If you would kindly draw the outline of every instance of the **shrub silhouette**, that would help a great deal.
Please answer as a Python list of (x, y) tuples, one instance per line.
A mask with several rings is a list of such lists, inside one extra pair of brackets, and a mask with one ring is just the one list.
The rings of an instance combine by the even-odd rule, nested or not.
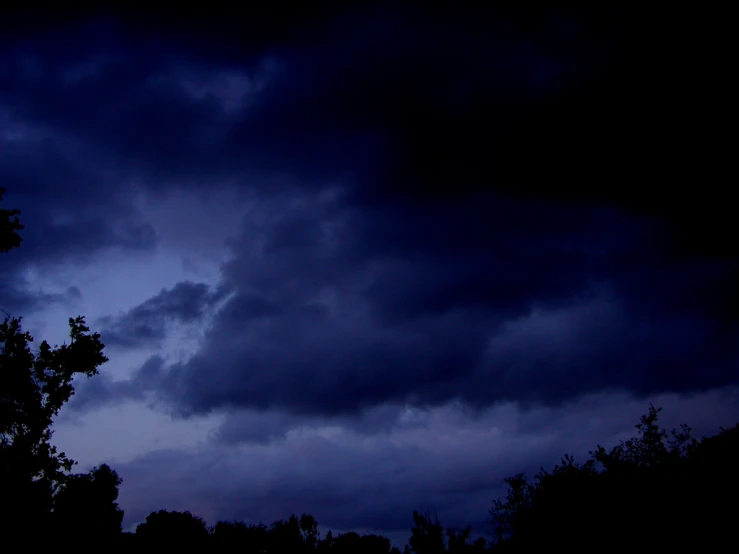
[(124, 513), (117, 505), (118, 489), (121, 481), (116, 472), (105, 463), (86, 474), (79, 474), (71, 477), (54, 497), (53, 526), (59, 540), (66, 544), (74, 544), (103, 549), (108, 548), (117, 542), (121, 533), (121, 525)]
[(203, 548), (207, 546), (210, 535), (207, 526), (203, 520), (187, 511), (183, 512), (160, 510), (150, 514), (143, 523), (137, 526), (136, 530), (137, 546), (146, 548), (150, 547), (157, 548)]
[(607, 538), (609, 548), (700, 549), (717, 548), (731, 539), (731, 523), (738, 512), (729, 501), (739, 490), (736, 473), (739, 456), (739, 428), (721, 431), (719, 435), (698, 441), (690, 437), (690, 429), (686, 426), (669, 434), (658, 426), (658, 409), (652, 405), (637, 426), (638, 436), (621, 443), (608, 451), (600, 445), (591, 454), (591, 458), (581, 465), (568, 455), (550, 472), (542, 470), (530, 484), (522, 473), (507, 479), (508, 492), (505, 498), (494, 501), (490, 512), (492, 525), (496, 526), (495, 552), (532, 552), (546, 548), (551, 549), (567, 548), (571, 552), (587, 552)]

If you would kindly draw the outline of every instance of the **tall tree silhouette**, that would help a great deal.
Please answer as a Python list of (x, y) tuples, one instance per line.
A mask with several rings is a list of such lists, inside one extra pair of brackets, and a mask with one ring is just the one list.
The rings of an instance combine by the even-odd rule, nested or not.
[(413, 553), (418, 554), (446, 554), (446, 547), (443, 527), (440, 521), (435, 516), (432, 521), (432, 517), (428, 514), (421, 515), (414, 509), (413, 514), (414, 525), (411, 536), (408, 543)]
[[(74, 462), (50, 443), (52, 421), (74, 392), (72, 381), (76, 375), (92, 376), (98, 373), (98, 367), (107, 361), (99, 333), (90, 334), (82, 316), (69, 320), (71, 343), (52, 347), (44, 340), (35, 352), (31, 350), (32, 336), (21, 328), (21, 318), (6, 317), (0, 324), (0, 491), (0, 532), (6, 537), (33, 537), (36, 544), (48, 537), (37, 533), (37, 529), (49, 527), (54, 496), (67, 481)], [(0, 210), (0, 251), (5, 252), (21, 244), (17, 231), (23, 229), (15, 216), (18, 210)]]

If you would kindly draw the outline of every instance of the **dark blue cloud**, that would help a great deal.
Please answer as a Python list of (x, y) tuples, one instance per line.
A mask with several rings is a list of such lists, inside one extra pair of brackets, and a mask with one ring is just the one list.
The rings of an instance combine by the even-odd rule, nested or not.
[(64, 295), (57, 293), (49, 293), (42, 291), (32, 291), (30, 287), (18, 286), (12, 283), (7, 282), (0, 285), (0, 297), (1, 301), (0, 306), (5, 313), (15, 317), (20, 316), (27, 315), (38, 310), (46, 308), (56, 303), (64, 303), (71, 299), (77, 297), (73, 294)]
[[(366, 184), (378, 178), (393, 186), (410, 171), (427, 178), (458, 180), (464, 173), (480, 171), (480, 148), (489, 149), (488, 140), (503, 140), (516, 116), (500, 118), (506, 103), (545, 98), (591, 64), (574, 51), (557, 51), (544, 39), (521, 35), (504, 22), (471, 31), (463, 20), (441, 32), (436, 19), (419, 10), (377, 10), (340, 13), (318, 25), (319, 32), (297, 33), (291, 41), (284, 38), (259, 51), (240, 43), (238, 59), (202, 49), (202, 41), (185, 45), (171, 37), (169, 43), (146, 32), (134, 42), (128, 35), (130, 28), (115, 18), (56, 30), (44, 39), (13, 46), (2, 67), (3, 98), (17, 118), (71, 133), (125, 171), (162, 179), (240, 171), (286, 171), (306, 180), (349, 174)], [(251, 101), (255, 109), (226, 119), (214, 98), (192, 99), (179, 84), (160, 77), (192, 70), (238, 69), (255, 75), (266, 58), (277, 58), (280, 69), (268, 76), (267, 88)], [(487, 126), (484, 113), (498, 112), (496, 126)], [(472, 138), (477, 127), (487, 127), (484, 141)], [(94, 55), (88, 48), (92, 42), (99, 47)], [(444, 171), (432, 165), (444, 163)]]
[[(683, 196), (665, 186), (689, 178), (712, 191), (708, 172), (696, 179), (704, 152), (692, 141), (691, 157), (662, 97), (679, 81), (679, 48), (655, 71), (660, 51), (644, 51), (650, 26), (619, 11), (593, 9), (578, 14), (548, 10), (535, 17), (515, 11), (477, 14), (461, 9), (446, 14), (418, 6), (384, 6), (341, 8), (312, 13), (310, 27), (262, 10), (248, 23), (260, 32), (235, 34), (236, 22), (196, 26), (183, 20), (157, 35), (149, 25), (114, 16), (62, 28), (32, 40), (5, 39), (9, 47), (0, 60), (0, 101), (5, 148), (0, 151), (0, 175), (9, 190), (7, 200), (27, 213), (28, 241), (15, 263), (91, 258), (109, 247), (136, 253), (156, 248), (157, 236), (132, 203), (131, 182), (153, 194), (182, 187), (206, 191), (220, 181), (251, 190), (268, 223), (245, 221), (244, 233), (232, 242), (232, 259), (222, 267), (223, 290), (235, 293), (215, 321), (200, 352), (190, 360), (162, 370), (159, 393), (185, 414), (232, 407), (283, 410), (301, 415), (347, 414), (385, 402), (443, 403), (455, 397), (481, 407), (503, 399), (557, 403), (593, 391), (620, 387), (638, 394), (698, 390), (731, 383), (736, 360), (737, 266), (728, 203)], [(200, 305), (196, 295), (169, 304), (155, 298), (121, 320), (137, 339), (163, 337), (163, 313)], [(225, 107), (223, 77), (239, 74), (241, 110)], [(655, 150), (658, 141), (674, 160)], [(711, 210), (708, 224), (696, 225)]]
[(105, 316), (98, 321), (103, 342), (110, 347), (135, 348), (139, 349), (159, 345), (166, 337), (168, 324), (174, 323), (191, 324), (201, 322), (206, 314), (206, 310), (224, 297), (225, 290), (212, 291), (207, 284), (184, 281), (177, 284), (170, 289), (163, 289), (155, 296), (117, 316)]
[[(734, 383), (737, 353), (733, 340), (737, 328), (721, 317), (702, 290), (734, 266), (725, 264), (660, 263), (652, 225), (609, 210), (585, 206), (568, 209), (489, 196), (438, 206), (406, 206), (404, 210), (359, 209), (335, 196), (300, 196), (295, 192), (296, 204), (261, 224), (247, 221), (241, 236), (231, 242), (232, 258), (222, 267), (222, 288), (233, 292), (207, 332), (202, 349), (188, 361), (162, 368), (156, 387), (159, 398), (183, 415), (230, 409), (275, 410), (301, 417), (346, 417), (383, 404), (442, 405), (457, 399), (477, 409), (512, 400), (527, 404), (558, 405), (598, 391), (626, 391), (641, 397), (667, 392), (702, 391)], [(277, 202), (267, 199), (263, 206), (265, 214)]]
[(68, 411), (63, 412), (61, 416), (57, 421), (62, 423), (66, 420), (73, 419), (76, 414), (104, 406), (130, 400), (143, 401), (150, 398), (150, 392), (160, 386), (161, 376), (161, 370), (164, 365), (164, 359), (160, 356), (150, 356), (138, 370), (133, 378), (128, 380), (114, 380), (106, 373), (101, 373), (94, 378), (81, 381), (75, 383), (76, 390), (68, 405)]

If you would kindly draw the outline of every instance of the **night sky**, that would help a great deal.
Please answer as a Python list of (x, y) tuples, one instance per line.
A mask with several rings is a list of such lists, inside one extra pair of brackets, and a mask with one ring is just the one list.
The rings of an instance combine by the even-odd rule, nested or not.
[(102, 337), (109, 361), (95, 378), (76, 382), (77, 393), (55, 423), (54, 442), (85, 469), (106, 461), (120, 474), (124, 529), (131, 530), (153, 510), (188, 510), (213, 524), (219, 519), (269, 522), (305, 512), (333, 531), (370, 530), (404, 543), (410, 533), (412, 509), (435, 511), (444, 524), (487, 534), (487, 511), (511, 474), (549, 467), (567, 452), (582, 460), (598, 444), (609, 446), (628, 436), (651, 402), (664, 407), (662, 422), (668, 429), (687, 422), (698, 437), (739, 422), (739, 321), (737, 224), (724, 133), (728, 131), (721, 98), (728, 75), (721, 32), (693, 41), (704, 20), (693, 14), (628, 13), (624, 8), (554, 9), (499, 8), (496, 13), (424, 7), (424, 3), (317, 3), (300, 10), (274, 1), (266, 7), (230, 12), (115, 11), (4, 13), (0, 21), (0, 187), (7, 188), (2, 207), (21, 209), (22, 247), (1, 256), (0, 307), (22, 321), (35, 340), (63, 343), (69, 318), (81, 314)]

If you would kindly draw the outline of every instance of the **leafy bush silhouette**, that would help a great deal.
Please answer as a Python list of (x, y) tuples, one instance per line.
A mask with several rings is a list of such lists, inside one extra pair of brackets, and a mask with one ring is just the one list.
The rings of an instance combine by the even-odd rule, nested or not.
[(118, 490), (121, 480), (116, 472), (107, 465), (103, 464), (86, 474), (73, 475), (55, 496), (52, 518), (57, 536), (63, 544), (84, 543), (86, 547), (106, 548), (116, 543), (121, 533), (121, 525), (124, 514), (117, 504)]
[(491, 522), (495, 527), (495, 552), (531, 552), (547, 548), (566, 548), (572, 552), (587, 552), (607, 538), (609, 548), (701, 548), (716, 547), (731, 538), (729, 524), (737, 511), (726, 501), (738, 493), (736, 469), (739, 458), (739, 429), (723, 430), (719, 435), (698, 441), (690, 437), (690, 428), (683, 425), (680, 431), (667, 432), (658, 426), (658, 415), (661, 410), (651, 405), (636, 427), (639, 436), (622, 442), (610, 450), (598, 445), (584, 464), (577, 464), (569, 454), (550, 472), (541, 470), (530, 483), (522, 473), (506, 479), (509, 488), (505, 498), (495, 500), (490, 511)]
[(137, 546), (146, 548), (150, 547), (161, 548), (185, 547), (190, 548), (203, 548), (207, 546), (210, 535), (208, 528), (203, 520), (187, 511), (183, 512), (160, 510), (150, 514), (143, 523), (139, 524), (136, 529)]

